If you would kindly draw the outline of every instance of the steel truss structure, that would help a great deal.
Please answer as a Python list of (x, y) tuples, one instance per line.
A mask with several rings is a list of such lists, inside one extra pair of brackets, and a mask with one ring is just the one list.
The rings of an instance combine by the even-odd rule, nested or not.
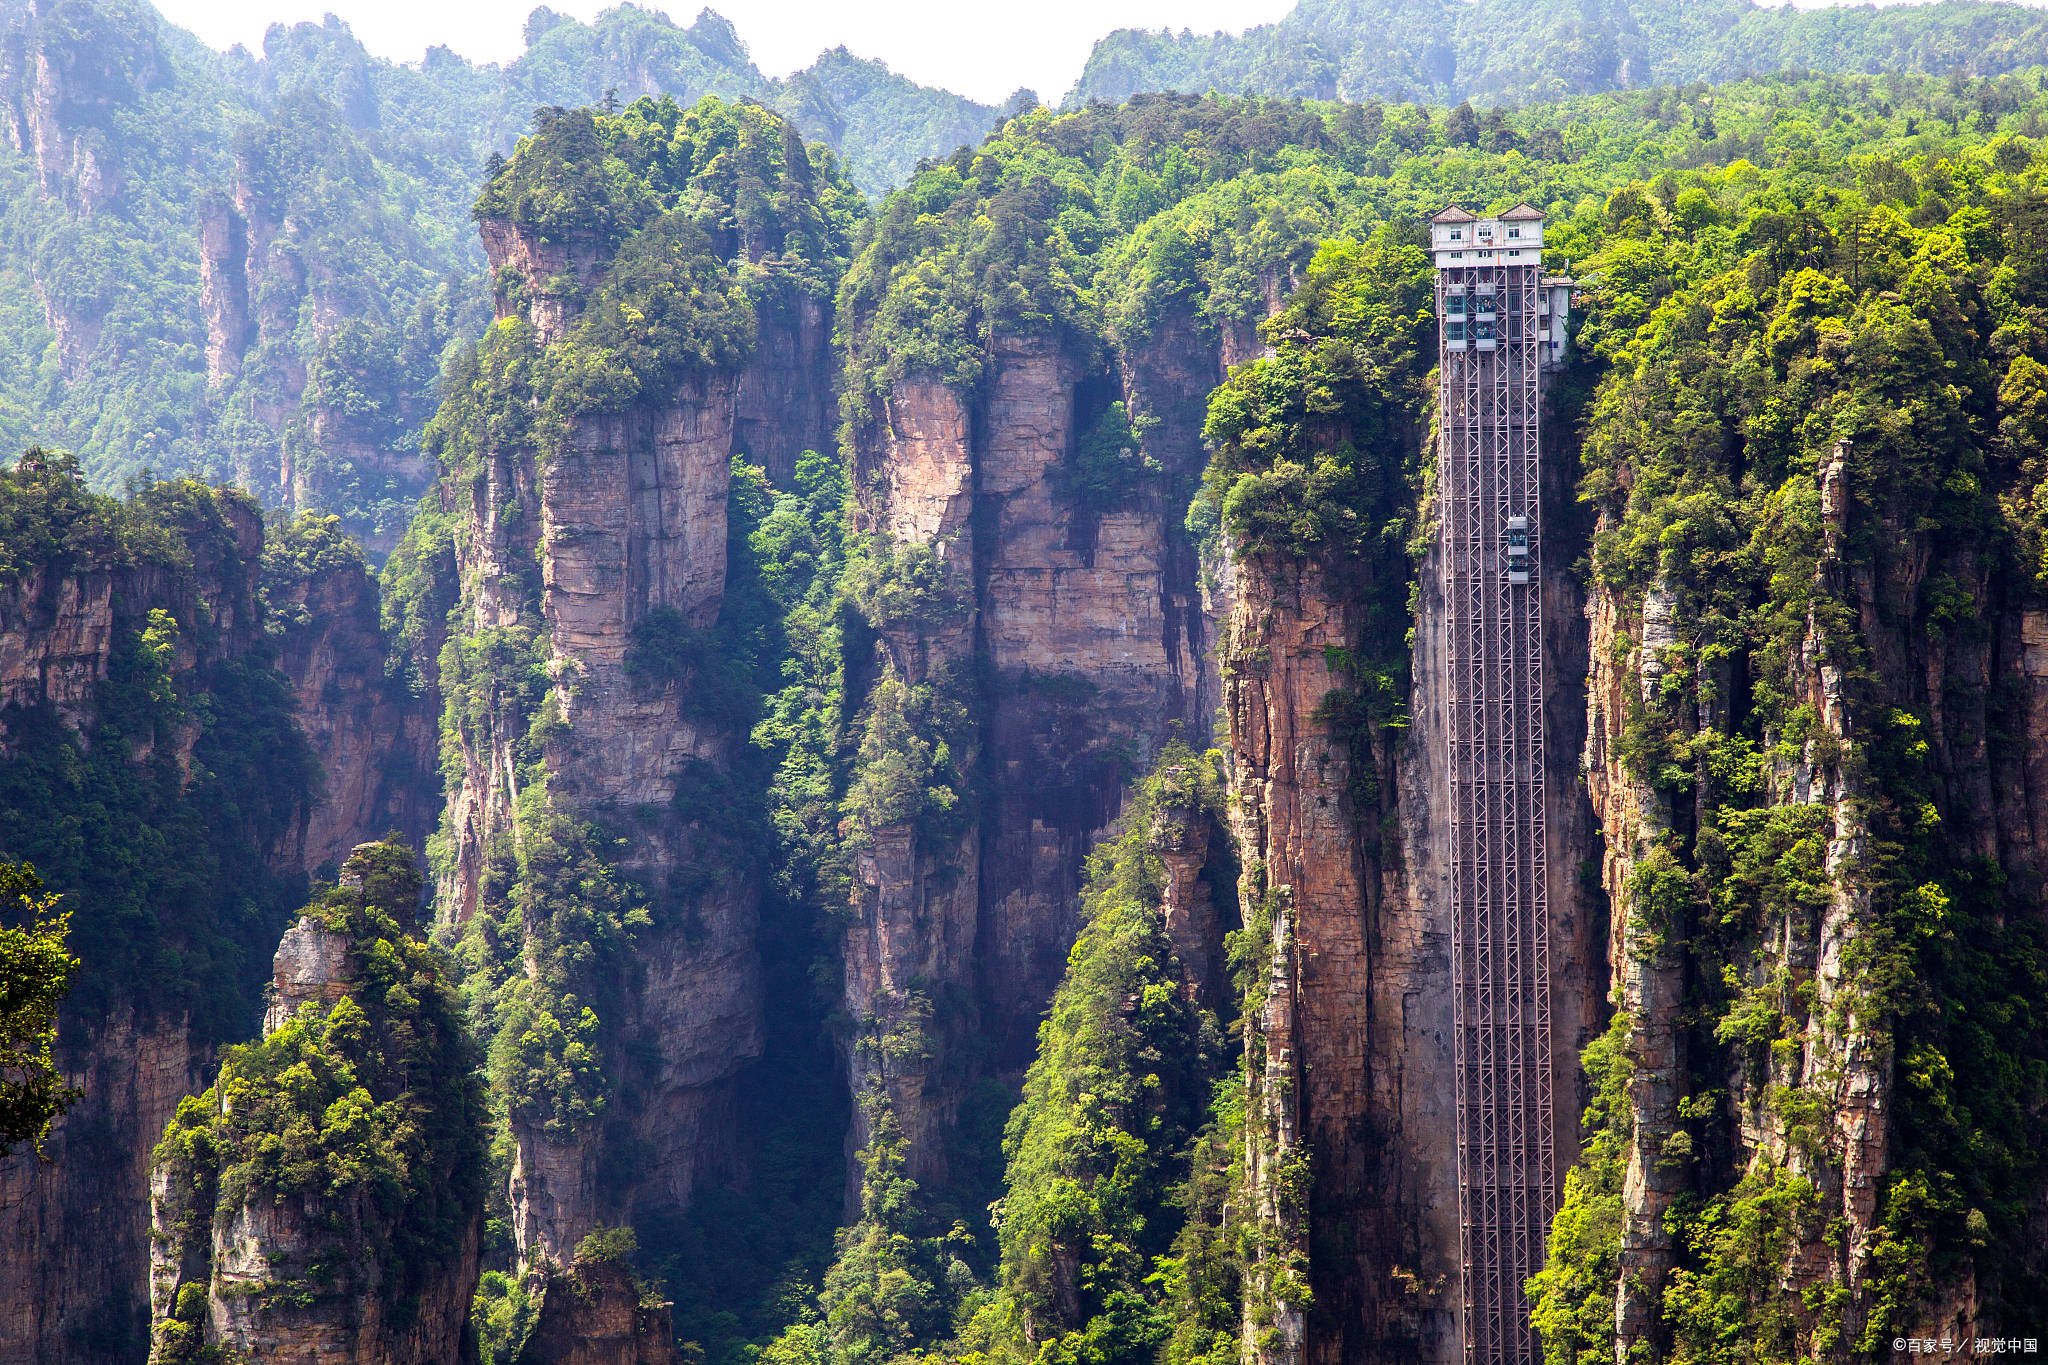
[(1541, 1268), (1558, 1186), (1554, 1145), (1545, 841), (1541, 547), (1538, 469), (1540, 265), (1508, 265), (1489, 250), (1477, 264), (1438, 264), (1438, 319), (1466, 325), (1441, 327), (1439, 475), (1447, 649), (1455, 1068), (1465, 1359), (1469, 1365), (1532, 1365), (1541, 1358), (1522, 1286)]

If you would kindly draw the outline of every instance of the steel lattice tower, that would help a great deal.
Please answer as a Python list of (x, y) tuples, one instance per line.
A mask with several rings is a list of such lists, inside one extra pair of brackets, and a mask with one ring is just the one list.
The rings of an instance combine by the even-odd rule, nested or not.
[(1541, 276), (1541, 213), (1524, 206), (1493, 220), (1447, 209), (1432, 221), (1440, 334), (1439, 471), (1447, 668), (1456, 1105), (1465, 1359), (1469, 1365), (1532, 1365), (1541, 1358), (1522, 1286), (1542, 1267), (1549, 1224), (1557, 1203), (1546, 882), (1539, 446), (1541, 372), (1560, 353), (1569, 284)]

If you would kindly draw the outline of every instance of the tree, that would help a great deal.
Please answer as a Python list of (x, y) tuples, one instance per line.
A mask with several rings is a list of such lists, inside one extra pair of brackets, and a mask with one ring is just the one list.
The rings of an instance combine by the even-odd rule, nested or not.
[(1461, 103), (1450, 111), (1446, 118), (1445, 135), (1445, 146), (1476, 146), (1479, 142), (1481, 127), (1478, 115), (1467, 100)]
[(52, 1054), (58, 1008), (79, 962), (67, 952), (68, 915), (53, 912), (58, 896), (42, 894), (42, 883), (31, 864), (0, 863), (0, 905), (10, 902), (20, 927), (0, 925), (0, 1156), (24, 1140), (38, 1149), (54, 1120), (80, 1095), (78, 1090), (66, 1086)]

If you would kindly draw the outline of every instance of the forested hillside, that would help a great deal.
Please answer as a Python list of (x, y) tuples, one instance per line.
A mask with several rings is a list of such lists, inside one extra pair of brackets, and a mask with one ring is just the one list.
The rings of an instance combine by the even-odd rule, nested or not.
[[(2022, 1336), (2047, 1294), (2048, 984), (2048, 67), (1992, 77), (1788, 75), (1472, 108), (1162, 94), (1013, 117), (873, 202), (800, 119), (718, 96), (549, 108), (458, 197), (435, 201), (398, 94), (313, 157), (278, 131), (213, 221), (249, 284), (194, 266), (207, 319), (246, 301), (255, 331), (223, 393), (291, 352), (262, 300), (358, 248), (330, 169), (362, 149), (405, 232), (479, 235), (485, 283), (420, 279), (402, 341), (428, 377), (379, 418), (425, 497), (396, 530), (370, 624), (364, 559), (330, 519), (262, 523), (247, 496), (174, 481), (96, 497), (66, 457), (34, 454), (0, 481), (3, 860), (31, 859), (68, 902), (84, 970), (65, 1025), (87, 1106), (53, 1138), (57, 1167), (1, 1169), (0, 1233), (46, 1249), (0, 1279), (0, 1356), (138, 1362), (150, 1302), (158, 1360), (344, 1329), (396, 1360), (444, 1359), (473, 1286), (462, 1359), (728, 1365), (1310, 1365), (1462, 1359), (1446, 856), (1444, 625), (1431, 447), (1437, 338), (1423, 216), (1447, 203), (1545, 212), (1548, 268), (1578, 277), (1572, 351), (1547, 391), (1543, 523), (1556, 1118), (1570, 1175), (1531, 1304), (1551, 1363), (1869, 1360), (1897, 1337)], [(123, 142), (79, 136), (55, 160), (97, 186)], [(298, 29), (307, 71), (350, 49), (332, 30)], [(268, 184), (335, 218), (257, 216)], [(603, 30), (538, 18), (533, 55)], [(332, 295), (337, 337), (367, 304)]]
[(1302, 0), (1283, 20), (1238, 34), (1120, 30), (1099, 41), (1067, 102), (1122, 99), (1146, 91), (1218, 92), (1304, 98), (1385, 99), (1509, 104), (1649, 85), (1723, 81), (1787, 69), (1844, 74), (1918, 73), (1996, 76), (2048, 58), (2048, 18), (2024, 5), (1960, 0), (1910, 6), (1831, 6), (1807, 9), (1742, 0), (1534, 0)]
[(38, 441), (76, 451), (95, 486), (110, 490), (141, 471), (235, 481), (269, 504), (335, 513), (380, 556), (392, 546), (432, 473), (417, 451), (450, 344), (472, 340), (488, 315), (470, 207), (486, 157), (509, 151), (540, 109), (667, 93), (688, 104), (703, 93), (759, 100), (790, 112), (808, 136), (839, 149), (850, 175), (872, 193), (896, 183), (919, 159), (979, 140), (995, 111), (913, 83), (839, 50), (786, 81), (763, 78), (725, 20), (707, 10), (690, 28), (626, 5), (587, 25), (539, 7), (527, 21), (527, 53), (506, 67), (478, 67), (441, 48), (415, 67), (373, 58), (341, 24), (273, 26), (261, 54), (212, 52), (138, 0), (53, 0), (9, 19), (0, 66), (0, 180), (6, 204), (0, 225), (0, 443), (13, 450)]

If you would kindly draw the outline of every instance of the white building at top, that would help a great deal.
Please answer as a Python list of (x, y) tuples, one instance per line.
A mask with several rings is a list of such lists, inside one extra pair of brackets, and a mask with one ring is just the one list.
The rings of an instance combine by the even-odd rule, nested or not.
[[(1439, 278), (1448, 285), (1443, 323), (1446, 350), (1491, 350), (1506, 337), (1505, 329), (1533, 326), (1542, 368), (1555, 368), (1562, 363), (1573, 281), (1566, 277), (1542, 277), (1544, 214), (1524, 202), (1493, 218), (1481, 218), (1457, 206), (1447, 207), (1431, 217), (1431, 250)], [(1537, 309), (1533, 318), (1522, 318), (1518, 306), (1511, 317), (1497, 316), (1493, 304), (1496, 294), (1519, 299), (1527, 296), (1525, 271), (1535, 275)], [(1472, 310), (1463, 316), (1449, 311), (1451, 306), (1463, 304)]]

